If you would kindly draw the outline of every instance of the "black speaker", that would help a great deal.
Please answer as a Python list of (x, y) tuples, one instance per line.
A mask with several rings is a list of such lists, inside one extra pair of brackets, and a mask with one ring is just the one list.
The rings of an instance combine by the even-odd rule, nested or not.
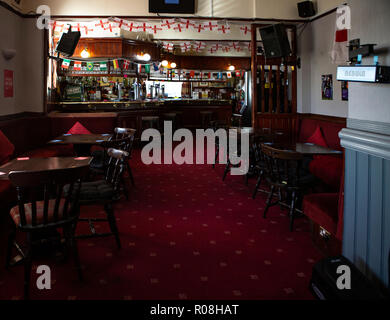
[(56, 52), (58, 52), (67, 57), (71, 57), (73, 55), (79, 41), (81, 34), (78, 30), (77, 32), (72, 32), (70, 27), (68, 32), (63, 34), (56, 47)]
[(283, 24), (276, 24), (266, 27), (260, 28), (260, 33), (263, 44), (265, 54), (266, 58), (273, 58), (284, 57), (289, 56), (291, 52), (290, 45), (285, 27)]
[(299, 16), (303, 18), (311, 17), (315, 15), (315, 11), (313, 2), (311, 1), (304, 1), (297, 4), (298, 6)]

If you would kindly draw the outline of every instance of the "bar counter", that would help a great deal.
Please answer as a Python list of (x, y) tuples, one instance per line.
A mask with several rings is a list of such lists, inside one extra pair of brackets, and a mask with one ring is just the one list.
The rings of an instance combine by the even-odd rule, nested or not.
[(76, 120), (84, 123), (89, 121), (94, 124), (101, 123), (99, 133), (105, 133), (106, 123), (112, 123), (116, 126), (132, 128), (137, 129), (137, 137), (138, 139), (143, 128), (142, 121), (142, 117), (151, 116), (159, 116), (161, 124), (165, 118), (165, 114), (170, 113), (176, 113), (180, 127), (189, 128), (202, 128), (203, 121), (201, 112), (206, 111), (211, 112), (211, 119), (216, 120), (223, 121), (230, 125), (232, 115), (233, 101), (229, 100), (219, 100), (203, 99), (199, 100), (187, 99), (166, 99), (164, 100), (152, 100), (117, 102), (61, 102), (48, 104), (49, 110), (53, 110), (49, 114), (63, 131), (67, 128), (61, 128), (62, 124), (74, 122)]

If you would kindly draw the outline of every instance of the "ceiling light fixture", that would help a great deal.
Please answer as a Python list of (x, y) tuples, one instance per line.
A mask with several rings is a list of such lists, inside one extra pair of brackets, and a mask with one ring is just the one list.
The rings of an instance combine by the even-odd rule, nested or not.
[(84, 48), (84, 49), (81, 53), (81, 57), (85, 59), (89, 58), (90, 56), (90, 52), (89, 54), (88, 48)]

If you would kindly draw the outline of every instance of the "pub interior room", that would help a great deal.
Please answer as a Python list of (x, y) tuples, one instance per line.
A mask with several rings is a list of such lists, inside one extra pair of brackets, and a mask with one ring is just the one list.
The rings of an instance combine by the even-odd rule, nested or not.
[[(295, 300), (389, 300), (390, 218), (390, 0), (324, 0), (308, 1), (286, 0), (117, 0), (113, 1), (37, 0), (0, 0), (0, 300), (119, 300), (136, 301), (236, 301)], [(232, 303), (220, 308), (221, 314), (234, 314)], [(164, 314), (178, 310), (160, 307), (149, 312)], [(212, 305), (192, 310), (212, 314)]]

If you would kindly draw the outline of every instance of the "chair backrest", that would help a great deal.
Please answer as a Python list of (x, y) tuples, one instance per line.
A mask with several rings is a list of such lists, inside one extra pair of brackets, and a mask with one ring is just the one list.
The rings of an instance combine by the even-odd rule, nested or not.
[(136, 130), (137, 129), (116, 127), (114, 130), (114, 140), (117, 140), (128, 139), (127, 142), (121, 145), (117, 146), (113, 146), (114, 148), (122, 150), (127, 152), (131, 155), (134, 140), (135, 138)]
[(125, 128), (117, 127), (114, 130), (114, 139), (120, 139), (125, 138), (130, 136), (134, 136), (136, 132), (136, 129), (129, 128)]
[[(20, 219), (20, 227), (32, 228), (34, 227), (41, 228), (48, 225), (53, 226), (67, 222), (77, 218), (78, 210), (77, 205), (79, 197), (81, 182), (88, 172), (88, 166), (81, 167), (32, 172), (14, 171), (9, 173), (9, 179), (16, 188), (17, 192), (17, 197)], [(31, 210), (31, 224), (25, 216), (30, 213), (27, 210)], [(49, 213), (52, 209), (52, 215), (49, 222)], [(69, 187), (68, 192), (64, 191), (65, 186)]]
[(118, 192), (122, 175), (125, 167), (125, 162), (128, 161), (129, 153), (125, 151), (111, 148), (107, 150), (107, 152), (109, 159), (107, 169), (106, 168), (105, 180), (110, 183), (113, 187), (115, 192)]
[(300, 171), (303, 157), (302, 154), (298, 153), (294, 151), (279, 149), (270, 144), (264, 143), (262, 145), (262, 151), (266, 167), (266, 173), (271, 183), (276, 184), (283, 186), (284, 185), (287, 187), (292, 186), (290, 187), (296, 186), (300, 179)]

